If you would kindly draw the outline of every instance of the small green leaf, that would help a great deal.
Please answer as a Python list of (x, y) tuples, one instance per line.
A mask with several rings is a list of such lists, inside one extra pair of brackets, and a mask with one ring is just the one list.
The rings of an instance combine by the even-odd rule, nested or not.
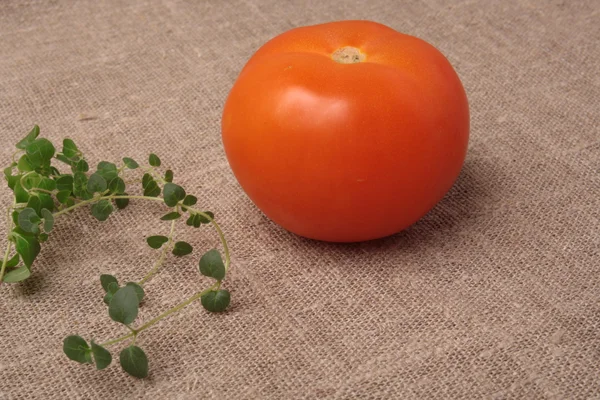
[(173, 181), (173, 179), (174, 175), (172, 170), (167, 170), (165, 173), (164, 180), (169, 183)]
[(80, 159), (74, 166), (74, 171), (72, 172), (88, 172), (89, 170), (89, 165), (84, 159)]
[(8, 167), (4, 169), (4, 174), (8, 184), (8, 187), (12, 190), (14, 190), (17, 183), (20, 179), (21, 175), (13, 176), (12, 173), (13, 166), (17, 165), (14, 162), (13, 165)]
[(113, 275), (107, 274), (102, 274), (100, 277), (101, 286), (106, 291), (104, 292), (108, 292), (108, 286), (109, 284), (115, 282), (118, 286), (118, 282), (117, 279)]
[[(127, 207), (129, 203), (129, 199), (127, 198), (117, 198), (116, 200), (115, 198), (115, 203), (118, 209), (123, 209)], [(127, 195), (127, 193), (123, 193), (123, 195)]]
[(107, 288), (107, 293), (110, 293), (114, 295), (119, 289), (119, 286), (117, 282), (115, 281), (116, 282), (112, 282), (108, 283)]
[(122, 159), (126, 167), (130, 169), (135, 169), (139, 167), (139, 165), (136, 161), (131, 158), (126, 157)]
[(154, 167), (158, 167), (161, 165), (161, 161), (159, 157), (156, 154), (152, 153), (149, 157), (149, 164)]
[(199, 262), (199, 270), (202, 275), (206, 276), (211, 277), (219, 281), (223, 280), (225, 276), (226, 270), (221, 256), (218, 250), (212, 249), (206, 253), (202, 256)]
[(113, 211), (113, 207), (111, 202), (107, 200), (100, 200), (99, 202), (94, 204), (91, 208), (91, 213), (97, 220), (101, 221), (105, 221), (110, 215)]
[(188, 206), (192, 206), (196, 204), (198, 199), (195, 196), (191, 195), (186, 195), (184, 199), (183, 200), (183, 205)]
[(185, 190), (181, 186), (171, 183), (165, 183), (163, 191), (164, 202), (170, 207), (177, 205), (177, 203), (185, 198), (186, 196)]
[(26, 232), (35, 233), (39, 233), (39, 224), (41, 220), (34, 209), (30, 208), (25, 208), (20, 212), (19, 217), (19, 227)]
[(171, 212), (162, 216), (160, 219), (165, 221), (178, 219), (179, 218), (181, 217), (181, 214), (177, 212)]
[(35, 140), (26, 146), (26, 151), (29, 161), (33, 167), (38, 167), (46, 165), (50, 166), (49, 165), (51, 160), (55, 153), (55, 149), (53, 145), (49, 140), (44, 138), (35, 139)]
[(148, 361), (147, 357), (141, 348), (133, 345), (122, 350), (120, 354), (120, 363), (123, 369), (129, 374), (137, 378), (146, 378), (148, 375)]
[(85, 173), (80, 171), (74, 172), (73, 193), (76, 197), (85, 200), (89, 200), (94, 196), (88, 192), (87, 187), (88, 179)]
[(127, 282), (126, 285), (127, 286), (133, 287), (135, 291), (138, 298), (138, 301), (141, 303), (144, 297), (145, 293), (142, 287), (138, 284), (134, 282)]
[(33, 187), (49, 191), (54, 191), (57, 187), (56, 183), (55, 181), (51, 179), (46, 177), (42, 177), (41, 180)]
[(33, 129), (31, 130), (27, 136), (16, 144), (17, 149), (25, 150), (29, 144), (33, 143), (34, 140), (38, 137), (40, 133), (40, 129), (38, 125), (34, 125)]
[(21, 156), (18, 162), (17, 167), (20, 172), (26, 172), (33, 171), (34, 169), (27, 155), (22, 155), (24, 156)]
[(49, 237), (47, 233), (41, 233), (38, 235), (38, 239), (40, 243), (46, 242), (47, 241)]
[(121, 194), (125, 193), (126, 185), (123, 179), (119, 177), (117, 177), (110, 181), (110, 182), (108, 187), (111, 193), (117, 194)]
[(15, 182), (13, 192), (14, 190), (15, 199), (17, 203), (27, 203), (30, 197), (28, 193), (22, 186), (20, 182), (20, 174), (16, 177), (18, 178)]
[(135, 288), (131, 286), (125, 286), (121, 288), (113, 295), (109, 305), (109, 316), (115, 321), (128, 325), (132, 323), (138, 315), (139, 301)]
[(194, 221), (195, 215), (193, 214), (191, 215), (190, 215), (186, 221), (186, 225), (190, 226), (194, 226)]
[(41, 213), (41, 209), (45, 208), (51, 211), (55, 210), (55, 206), (53, 198), (49, 195), (44, 193), (39, 193), (38, 196), (40, 200), (40, 211)]
[(91, 348), (96, 367), (99, 371), (105, 368), (112, 362), (112, 357), (109, 351), (103, 347), (97, 344), (92, 340), (91, 343)]
[(97, 169), (97, 173), (101, 175), (107, 182), (109, 182), (114, 179), (118, 176), (118, 170), (115, 164), (106, 161), (102, 161), (98, 164)]
[(18, 253), (15, 253), (13, 257), (7, 260), (6, 264), (6, 268), (12, 268), (18, 265), (20, 258)]
[(228, 306), (230, 302), (230, 293), (226, 290), (222, 289), (217, 291), (211, 291), (201, 297), (201, 302), (204, 308), (209, 311), (214, 312), (221, 312), (225, 310)]
[(147, 173), (145, 173), (142, 178), (142, 188), (145, 189), (150, 182), (154, 180), (151, 174)]
[(156, 181), (153, 180), (149, 182), (149, 183), (144, 189), (144, 196), (155, 197), (159, 196), (161, 192), (161, 190)]
[(31, 196), (27, 203), (27, 207), (35, 210), (38, 215), (41, 214), (41, 201), (39, 197), (40, 196)]
[(103, 300), (105, 304), (109, 305), (112, 298), (115, 293), (119, 290), (119, 286), (117, 282), (110, 282), (107, 286), (107, 290)]
[(40, 245), (38, 241), (35, 236), (22, 230), (21, 228), (14, 228), (10, 235), (15, 241), (15, 246), (16, 250), (19, 254), (24, 263), (27, 267), (31, 267), (35, 259), (39, 253), (41, 249)]
[(52, 231), (54, 223), (54, 216), (48, 209), (44, 208), (41, 211), (42, 217), (44, 222), (43, 227), (44, 225), (44, 230), (46, 233), (50, 233)]
[(63, 175), (56, 179), (56, 189), (60, 191), (67, 191), (65, 190), (72, 191), (73, 189), (73, 176), (71, 175)]
[(24, 188), (30, 190), (34, 188), (38, 185), (41, 180), (41, 176), (34, 172), (33, 173), (27, 174), (27, 176), (21, 180), (22, 183)]
[(168, 237), (164, 236), (157, 235), (155, 236), (151, 236), (147, 238), (147, 242), (150, 247), (154, 249), (159, 249), (164, 244), (168, 241)]
[(62, 152), (66, 157), (70, 159), (75, 157), (78, 155), (79, 151), (73, 140), (66, 138), (63, 141), (63, 150)]
[(188, 243), (187, 242), (179, 241), (180, 242), (176, 242), (172, 251), (172, 253), (176, 256), (184, 256), (189, 254), (193, 251), (193, 247)]
[[(201, 224), (207, 224), (211, 222), (208, 218), (203, 215), (196, 213), (195, 214), (191, 214), (186, 223), (190, 226), (194, 226), (196, 228), (200, 227)], [(203, 213), (205, 214), (211, 218), (214, 218), (214, 214), (212, 212), (206, 211)]]
[(62, 191), (59, 191), (56, 195), (57, 200), (62, 204), (66, 204), (71, 195), (71, 190), (66, 190)]
[(30, 269), (26, 266), (22, 266), (18, 268), (10, 271), (5, 274), (3, 278), (3, 282), (9, 283), (13, 283), (25, 280), (26, 279), (30, 276)]
[(203, 215), (199, 214), (197, 214), (199, 218), (202, 223), (207, 224), (211, 222), (214, 218), (214, 214), (212, 212), (208, 211), (206, 211), (202, 212), (211, 218), (209, 219)]
[(97, 172), (91, 175), (87, 183), (87, 191), (92, 194), (95, 193), (103, 193), (107, 188), (107, 182), (105, 178)]
[(88, 359), (85, 354), (91, 350), (89, 346), (85, 340), (79, 336), (74, 335), (68, 337), (64, 339), (63, 346), (63, 350), (69, 359), (73, 360), (80, 363), (88, 363)]

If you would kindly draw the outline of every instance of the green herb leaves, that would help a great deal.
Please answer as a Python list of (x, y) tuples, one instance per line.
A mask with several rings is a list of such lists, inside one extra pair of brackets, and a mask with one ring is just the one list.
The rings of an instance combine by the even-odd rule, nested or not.
[(91, 212), (94, 217), (100, 221), (105, 221), (110, 215), (114, 211), (113, 206), (111, 202), (107, 200), (101, 200), (91, 206)]
[(34, 140), (38, 137), (40, 133), (40, 129), (38, 125), (35, 125), (31, 131), (29, 132), (27, 136), (16, 144), (16, 148), (18, 149), (25, 150), (29, 144), (33, 143)]
[(186, 196), (186, 191), (180, 186), (169, 182), (165, 184), (163, 191), (163, 196), (165, 204), (170, 207), (173, 207), (177, 205), (179, 201), (183, 200)]
[(22, 210), (19, 214), (18, 220), (18, 224), (25, 232), (34, 233), (39, 233), (39, 223), (41, 222), (41, 218), (38, 216), (36, 211), (32, 208), (29, 207)]
[(161, 191), (161, 190), (157, 183), (152, 176), (148, 173), (145, 173), (142, 180), (142, 185), (144, 192), (144, 196), (154, 197), (158, 197), (160, 195)]
[(139, 303), (139, 299), (134, 287), (128, 285), (121, 288), (113, 295), (109, 305), (109, 316), (115, 321), (128, 325), (132, 323), (138, 315)]
[(177, 212), (170, 212), (161, 217), (161, 220), (166, 221), (178, 219), (181, 217), (181, 214)]
[[(117, 208), (124, 209), (132, 198), (165, 204), (170, 209), (160, 219), (170, 222), (170, 232), (166, 235), (147, 236), (146, 240), (151, 249), (160, 249), (158, 257), (147, 274), (139, 281), (120, 284), (115, 276), (107, 274), (100, 275), (100, 283), (104, 292), (103, 300), (111, 319), (126, 326), (130, 332), (98, 345), (94, 340), (88, 342), (82, 336), (72, 335), (63, 340), (63, 350), (68, 358), (82, 364), (94, 364), (98, 370), (107, 368), (112, 363), (112, 356), (106, 346), (131, 340), (119, 353), (120, 366), (129, 374), (138, 378), (148, 377), (148, 359), (144, 351), (136, 345), (140, 333), (198, 299), (206, 310), (216, 313), (225, 310), (230, 302), (230, 292), (220, 288), (230, 262), (227, 244), (212, 212), (194, 209), (199, 199), (187, 193), (183, 187), (173, 183), (174, 175), (173, 170), (160, 171), (161, 159), (153, 152), (148, 158), (148, 165), (142, 167), (133, 158), (123, 157), (120, 165), (107, 161), (100, 161), (92, 172), (81, 150), (72, 139), (64, 138), (59, 153), (49, 140), (39, 137), (40, 131), (37, 125), (18, 143), (13, 162), (3, 170), (9, 189), (13, 191), (13, 206), (7, 210), (10, 217), (7, 236), (8, 242), (4, 258), (0, 260), (0, 282), (20, 282), (31, 275), (31, 268), (41, 249), (40, 243), (46, 242), (54, 228), (56, 218), (68, 214), (81, 207), (88, 206), (96, 220), (105, 221)], [(132, 326), (138, 316), (141, 303), (146, 295), (143, 284), (155, 275), (169, 257), (169, 252), (178, 257), (189, 255), (195, 249), (185, 240), (176, 240), (175, 228), (184, 215), (188, 226), (199, 227), (203, 224), (213, 224), (225, 251), (225, 261), (217, 249), (206, 252), (199, 260), (198, 267), (201, 274), (214, 280), (212, 286), (195, 294), (138, 327)], [(126, 195), (127, 183), (131, 180), (128, 175), (141, 168), (143, 195)]]
[(69, 359), (84, 364), (91, 363), (95, 363), (97, 369), (100, 370), (106, 368), (112, 361), (112, 357), (109, 351), (100, 345), (96, 344), (92, 339), (91, 346), (81, 337), (76, 335), (72, 335), (64, 339), (63, 344), (63, 351)]
[(22, 266), (18, 268), (11, 269), (5, 274), (3, 278), (3, 282), (9, 283), (13, 283), (22, 281), (28, 278), (31, 274), (30, 269), (26, 266)]
[(96, 344), (92, 339), (91, 345), (91, 349), (92, 353), (97, 369), (101, 370), (109, 366), (112, 361), (112, 357), (109, 351), (100, 345)]
[(176, 242), (172, 251), (172, 253), (176, 256), (184, 256), (189, 254), (193, 251), (193, 247), (188, 243), (183, 241), (179, 241), (177, 242)]
[(10, 238), (14, 241), (16, 250), (20, 256), (26, 266), (30, 268), (41, 249), (39, 242), (33, 234), (26, 232), (20, 228), (14, 228), (10, 234)]
[(149, 157), (149, 164), (154, 167), (158, 167), (161, 165), (161, 161), (159, 157), (156, 154), (152, 153)]
[(107, 189), (108, 185), (106, 180), (100, 173), (96, 172), (90, 176), (87, 185), (87, 191), (91, 194), (104, 192)]
[(147, 238), (147, 242), (150, 247), (154, 249), (158, 249), (169, 240), (167, 236), (162, 236), (156, 235), (158, 236), (151, 236)]
[(123, 162), (127, 168), (132, 169), (136, 169), (140, 166), (139, 165), (136, 161), (131, 158), (125, 157), (124, 159), (123, 157)]
[(79, 336), (73, 335), (64, 339), (63, 344), (63, 350), (67, 357), (72, 360), (81, 363), (86, 363), (90, 362), (90, 357), (88, 356), (88, 352), (91, 352), (91, 348), (83, 338)]
[(148, 360), (146, 355), (142, 349), (136, 346), (132, 345), (122, 350), (120, 354), (120, 363), (123, 369), (129, 374), (137, 378), (144, 378), (148, 376)]
[(45, 166), (50, 167), (50, 162), (53, 157), (55, 153), (55, 149), (52, 143), (48, 140), (44, 138), (39, 138), (28, 144), (25, 150), (30, 164), (34, 168), (40, 168)]
[(117, 278), (113, 276), (108, 274), (104, 274), (100, 276), (100, 280), (102, 288), (106, 291), (108, 291), (109, 285), (112, 283), (118, 284)]
[(226, 290), (222, 289), (215, 291), (210, 291), (206, 294), (201, 297), (201, 303), (206, 310), (213, 312), (221, 312), (225, 310), (228, 306), (230, 302), (230, 293)]
[(210, 277), (220, 281), (224, 278), (226, 272), (224, 263), (218, 250), (214, 249), (204, 254), (201, 258), (199, 262), (199, 270), (202, 275)]
[[(219, 282), (219, 287), (226, 274), (226, 267), (218, 250), (212, 249), (202, 256), (199, 262), (199, 270), (202, 275), (213, 278)], [(202, 296), (201, 297), (201, 303), (206, 310), (213, 312), (222, 312), (227, 308), (230, 302), (230, 294), (227, 290), (221, 289), (212, 290)]]
[(79, 153), (79, 151), (76, 145), (72, 139), (65, 138), (63, 141), (63, 148), (62, 152), (65, 157), (69, 159), (72, 159), (77, 157)]

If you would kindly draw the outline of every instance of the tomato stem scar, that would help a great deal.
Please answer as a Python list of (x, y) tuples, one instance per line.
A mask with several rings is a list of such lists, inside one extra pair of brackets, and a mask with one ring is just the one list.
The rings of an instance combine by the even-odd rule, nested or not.
[(332, 53), (332, 59), (338, 63), (347, 64), (359, 63), (362, 62), (366, 59), (366, 55), (357, 48), (352, 46), (346, 46), (338, 49)]

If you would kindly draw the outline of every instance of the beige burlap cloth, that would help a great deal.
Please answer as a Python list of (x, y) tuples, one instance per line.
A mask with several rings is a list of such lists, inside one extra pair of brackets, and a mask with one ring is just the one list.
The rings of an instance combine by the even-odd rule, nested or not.
[[(51, 140), (73, 137), (91, 161), (129, 156), (141, 160), (153, 150), (175, 171), (176, 180), (198, 196), (202, 207), (214, 211), (230, 241), (234, 261), (226, 286), (232, 293), (231, 308), (224, 314), (209, 314), (197, 303), (140, 335), (138, 341), (150, 358), (151, 377), (140, 381), (127, 376), (115, 362), (104, 372), (69, 361), (62, 353), (62, 339), (71, 333), (103, 341), (127, 332), (107, 316), (98, 279), (100, 273), (113, 273), (124, 280), (139, 279), (150, 267), (157, 254), (146, 246), (144, 236), (164, 233), (168, 226), (158, 219), (165, 209), (138, 202), (101, 224), (83, 210), (61, 220), (38, 259), (29, 282), (0, 287), (0, 399), (129, 398), (222, 399), (538, 398), (600, 399), (600, 73), (600, 18), (598, 1), (277, 1), (124, 1), (0, 2), (0, 161), (9, 163), (13, 144), (36, 123)], [(472, 133), (466, 165), (457, 183), (443, 201), (421, 221), (403, 233), (375, 242), (345, 245), (319, 243), (294, 236), (268, 221), (243, 193), (229, 169), (222, 147), (219, 125), (224, 100), (244, 62), (265, 40), (293, 27), (338, 19), (370, 19), (422, 38), (437, 46), (452, 62), (464, 83), (471, 104)], [(146, 286), (147, 298), (139, 319), (146, 321), (209, 283), (195, 269), (201, 251), (219, 245), (213, 230), (179, 230), (197, 249), (193, 258), (169, 258), (163, 272)], [(0, 191), (1, 206), (9, 206), (9, 189)]]

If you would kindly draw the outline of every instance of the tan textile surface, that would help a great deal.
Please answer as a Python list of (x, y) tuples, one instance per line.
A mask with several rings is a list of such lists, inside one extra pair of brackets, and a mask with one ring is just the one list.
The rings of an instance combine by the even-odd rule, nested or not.
[[(138, 202), (101, 224), (82, 209), (71, 217), (58, 219), (56, 231), (41, 252), (28, 283), (0, 286), (0, 399), (130, 398), (327, 399), (370, 398), (600, 398), (600, 71), (600, 5), (597, 0), (577, 1), (313, 1), (250, 0), (240, 1), (7, 1), (0, 2), (0, 161), (8, 165), (15, 143), (37, 122), (44, 136), (59, 142), (65, 135), (74, 139), (92, 162), (129, 156), (142, 161), (153, 150), (175, 171), (176, 180), (198, 196), (202, 207), (214, 211), (230, 242), (234, 264), (225, 285), (232, 293), (232, 305), (226, 314), (207, 314), (198, 302), (140, 335), (137, 342), (150, 356), (150, 379), (136, 380), (126, 375), (115, 362), (104, 372), (72, 362), (62, 354), (62, 339), (71, 333), (103, 341), (128, 332), (107, 317), (98, 278), (101, 273), (113, 273), (123, 280), (140, 279), (157, 256), (144, 242), (147, 235), (165, 233), (169, 224), (158, 220), (166, 209)], [(466, 165), (454, 188), (434, 210), (407, 231), (385, 239), (359, 244), (326, 244), (299, 238), (268, 221), (243, 193), (227, 165), (220, 137), (220, 119), (224, 100), (243, 64), (262, 43), (289, 28), (338, 19), (371, 19), (429, 41), (448, 57), (463, 81), (470, 101), (472, 129)], [(209, 284), (196, 270), (200, 251), (219, 245), (213, 230), (182, 227), (178, 237), (189, 239), (196, 248), (193, 258), (169, 258), (161, 274), (146, 285), (147, 299), (139, 318), (144, 322)], [(9, 206), (9, 190), (2, 185), (0, 205)], [(368, 216), (368, 210), (360, 210), (356, 223)]]

